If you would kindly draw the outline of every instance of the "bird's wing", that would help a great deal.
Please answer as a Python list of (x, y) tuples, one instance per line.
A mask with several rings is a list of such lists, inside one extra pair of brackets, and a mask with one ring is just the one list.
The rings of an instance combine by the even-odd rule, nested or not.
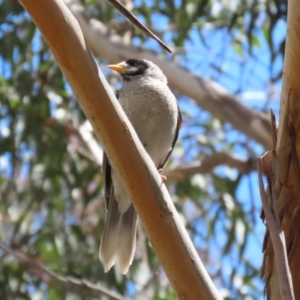
[[(105, 195), (106, 209), (108, 210), (110, 200), (113, 195), (113, 187), (111, 173), (111, 166), (109, 162), (108, 158), (105, 152), (103, 152), (103, 160), (102, 164), (104, 180)], [(119, 90), (117, 90), (115, 94), (116, 98), (119, 99)]]
[(113, 191), (112, 179), (111, 174), (111, 166), (109, 162), (108, 158), (105, 152), (103, 152), (103, 161), (102, 165), (103, 171), (104, 180), (105, 196), (106, 208), (108, 211), (109, 204)]
[(178, 114), (177, 119), (177, 126), (175, 132), (174, 138), (172, 144), (171, 149), (168, 153), (166, 157), (162, 163), (158, 166), (158, 169), (163, 169), (165, 166), (173, 150), (178, 138), (180, 127), (181, 129), (182, 123), (182, 117), (178, 104), (177, 105)]

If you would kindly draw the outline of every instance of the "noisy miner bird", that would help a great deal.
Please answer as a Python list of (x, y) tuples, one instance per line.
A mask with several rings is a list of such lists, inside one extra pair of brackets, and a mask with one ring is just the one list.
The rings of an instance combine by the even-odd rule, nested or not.
[[(118, 64), (106, 66), (121, 74), (123, 82), (123, 87), (117, 93), (117, 97), (126, 114), (133, 126), (140, 140), (159, 171), (164, 167), (173, 149), (177, 139), (182, 120), (176, 99), (167, 84), (167, 79), (158, 66), (150, 61), (143, 59), (129, 59)], [(99, 254), (106, 273), (117, 262), (122, 273), (126, 274), (132, 261), (135, 252), (136, 242), (137, 215), (132, 203), (129, 193), (118, 171), (111, 166), (105, 153), (104, 152), (103, 163), (103, 168), (105, 184), (106, 207), (108, 210), (107, 218), (102, 237)]]

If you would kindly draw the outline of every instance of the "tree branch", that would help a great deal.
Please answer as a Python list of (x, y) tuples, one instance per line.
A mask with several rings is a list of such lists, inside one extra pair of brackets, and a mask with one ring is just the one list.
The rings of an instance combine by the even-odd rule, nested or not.
[[(280, 220), (280, 225), (285, 235), (285, 241), (287, 249), (288, 260), (293, 284), (294, 294), (297, 300), (300, 300), (300, 270), (299, 266), (300, 262), (300, 232), (299, 228), (300, 206), (300, 149), (299, 145), (300, 137), (300, 87), (299, 83), (300, 73), (300, 62), (299, 58), (300, 50), (300, 2), (297, 0), (292, 0), (288, 1), (287, 30), (283, 74), (283, 81), (281, 95), (280, 112), (280, 116), (278, 128), (278, 133), (274, 139), (275, 144), (273, 148), (272, 159), (269, 176), (272, 180), (272, 186), (270, 189), (273, 199), (276, 203)], [(270, 300), (283, 299), (279, 289), (280, 272), (276, 266), (278, 259), (282, 261), (282, 257), (274, 257), (271, 240), (266, 233), (264, 247), (264, 260), (262, 270), (262, 274), (266, 281), (266, 287), (267, 295)]]
[(159, 65), (162, 70), (167, 77), (171, 87), (194, 100), (197, 104), (217, 118), (225, 122), (231, 123), (235, 128), (250, 138), (261, 144), (267, 149), (271, 149), (272, 144), (270, 136), (271, 128), (268, 117), (249, 108), (243, 105), (236, 98), (215, 82), (207, 80), (182, 68), (173, 62), (166, 60), (164, 56), (158, 54), (152, 51), (134, 47), (125, 43), (120, 36), (114, 34), (102, 23), (95, 19), (88, 20), (84, 15), (84, 9), (78, 0), (64, 0), (64, 1), (80, 23), (82, 29), (87, 42), (93, 51), (98, 55), (112, 62), (118, 62), (132, 57), (148, 59)]
[(61, 0), (22, 0), (21, 2), (28, 12), (46, 40), (67, 80), (76, 96), (85, 114), (89, 120), (98, 139), (102, 141), (106, 152), (114, 168), (118, 170), (122, 176), (130, 194), (135, 207), (157, 255), (179, 299), (191, 300), (200, 299), (204, 300), (221, 299), (217, 291), (207, 273), (177, 213), (169, 195), (153, 163), (137, 136), (115, 96), (92, 57), (78, 23)]
[(281, 299), (284, 300), (295, 300), (294, 294), (291, 275), (287, 256), (285, 238), (283, 230), (281, 228), (276, 204), (277, 200), (272, 197), (275, 196), (271, 194), (270, 189), (266, 192), (264, 188), (262, 177), (262, 163), (260, 158), (257, 163), (258, 173), (259, 186), (263, 209), (266, 220), (266, 222), (271, 239), (275, 257), (275, 263), (277, 268), (278, 280), (280, 289)]
[(123, 297), (114, 292), (112, 292), (108, 289), (99, 285), (100, 284), (94, 284), (87, 280), (83, 280), (69, 276), (63, 276), (56, 273), (44, 265), (35, 261), (30, 255), (22, 251), (18, 251), (10, 249), (0, 242), (0, 248), (6, 253), (14, 257), (20, 264), (25, 265), (31, 268), (36, 269), (43, 272), (42, 277), (46, 275), (56, 282), (63, 285), (67, 284), (71, 284), (78, 287), (83, 287), (106, 296), (110, 299), (115, 300), (127, 300)]
[(211, 172), (216, 166), (224, 165), (237, 170), (242, 173), (248, 174), (252, 171), (256, 171), (257, 167), (256, 166), (256, 159), (251, 158), (247, 160), (238, 158), (225, 152), (218, 152), (206, 157), (201, 161), (196, 161), (194, 162), (181, 164), (177, 167), (172, 169), (166, 169), (163, 173), (170, 179), (182, 180), (195, 174), (202, 174)]
[(127, 9), (122, 3), (117, 0), (107, 0), (111, 3), (127, 18), (130, 22), (142, 31), (149, 37), (153, 38), (155, 40), (166, 50), (170, 53), (172, 53), (172, 52), (168, 46), (161, 40), (150, 30), (145, 26), (129, 11)]

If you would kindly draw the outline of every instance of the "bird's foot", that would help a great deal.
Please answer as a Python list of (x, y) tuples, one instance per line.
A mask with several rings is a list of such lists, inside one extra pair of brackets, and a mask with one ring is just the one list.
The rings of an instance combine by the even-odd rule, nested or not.
[(163, 169), (158, 169), (158, 171), (162, 180), (163, 184), (166, 180), (167, 182), (167, 178), (164, 174), (163, 176), (162, 173)]

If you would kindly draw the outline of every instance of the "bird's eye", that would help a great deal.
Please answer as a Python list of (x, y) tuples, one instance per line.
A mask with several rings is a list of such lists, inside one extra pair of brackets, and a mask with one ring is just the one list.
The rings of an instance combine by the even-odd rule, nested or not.
[(127, 59), (127, 64), (134, 68), (138, 67), (139, 66), (139, 62), (137, 60), (133, 59), (129, 59), (128, 61)]

